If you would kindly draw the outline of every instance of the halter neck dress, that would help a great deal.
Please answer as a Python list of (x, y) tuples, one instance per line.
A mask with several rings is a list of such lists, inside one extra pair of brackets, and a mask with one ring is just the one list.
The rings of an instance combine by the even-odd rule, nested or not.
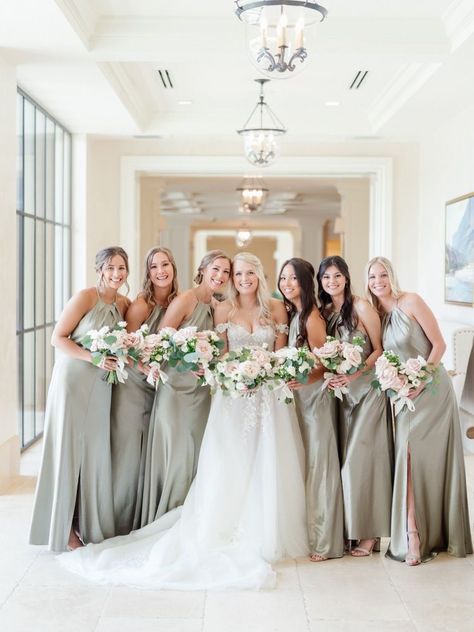
[[(344, 506), (345, 537), (350, 540), (356, 540), (390, 536), (390, 522), (393, 474), (393, 433), (385, 396), (372, 387), (371, 383), (374, 379), (374, 369), (364, 373), (348, 385), (349, 392), (337, 401), (338, 411), (339, 443)], [(351, 332), (341, 324), (340, 313), (332, 313), (328, 320), (328, 334), (349, 342), (357, 335), (364, 339), (362, 359), (369, 357), (373, 350), (369, 336), (357, 328)]]
[[(159, 384), (151, 413), (147, 447), (141, 525), (146, 525), (175, 507), (182, 505), (196, 473), (201, 443), (209, 412), (211, 398), (209, 386), (198, 386), (196, 378), (192, 373), (180, 373), (176, 368), (163, 367), (169, 379), (165, 384)], [(191, 315), (181, 323), (179, 329), (192, 326), (197, 327), (198, 331), (213, 329), (213, 317), (211, 305), (198, 301)]]
[[(47, 399), (42, 462), (36, 491), (30, 535), (30, 544), (47, 544), (52, 551), (66, 551), (77, 497), (79, 521), (79, 530), (84, 542), (100, 542), (114, 533), (114, 517), (112, 497), (110, 428), (111, 385), (103, 381), (104, 371), (88, 362), (72, 358), (58, 350)], [(78, 344), (88, 331), (106, 326), (113, 327), (123, 318), (116, 304), (108, 304), (99, 297), (93, 308), (84, 315), (69, 338)]]
[[(440, 363), (434, 382), (430, 384), (413, 400), (415, 411), (403, 410), (395, 417), (395, 476), (392, 508), (391, 539), (387, 555), (397, 560), (404, 561), (407, 554), (407, 455), (410, 450), (411, 474), (415, 505), (416, 523), (419, 534), (422, 560), (427, 561), (441, 551), (446, 551), (454, 556), (463, 557), (472, 552), (472, 547), (467, 500), (465, 472), (457, 404), (451, 381), (444, 368)], [(383, 318), (383, 343), (385, 349), (395, 351), (403, 361), (420, 355), (427, 359), (431, 351), (432, 346), (420, 324), (397, 306)]]
[[(112, 391), (111, 424), (112, 475), (115, 524), (115, 535), (124, 535), (141, 525), (141, 515), (145, 466), (146, 449), (150, 416), (156, 392), (155, 388), (146, 381), (146, 376), (135, 367), (127, 367), (128, 379), (122, 384), (114, 385)], [(166, 309), (157, 304), (143, 324), (148, 324), (150, 333), (156, 333)]]
[[(322, 387), (323, 382), (320, 380), (294, 391), (296, 410), (305, 450), (306, 472), (306, 500), (307, 526), (310, 550), (310, 554), (315, 554), (327, 558), (335, 558), (344, 556), (343, 503), (337, 437), (336, 403)], [(295, 314), (290, 323), (288, 346), (295, 346), (299, 330), (299, 314)]]

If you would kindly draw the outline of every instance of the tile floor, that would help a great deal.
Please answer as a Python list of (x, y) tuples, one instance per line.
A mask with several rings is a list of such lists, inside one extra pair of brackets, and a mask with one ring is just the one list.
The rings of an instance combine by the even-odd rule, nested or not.
[[(364, 559), (345, 558), (317, 564), (301, 559), (278, 564), (279, 580), (276, 590), (256, 592), (188, 592), (146, 591), (124, 588), (97, 587), (61, 569), (52, 555), (42, 547), (31, 547), (26, 544), (38, 459), (39, 447), (34, 447), (23, 456), (21, 476), (11, 488), (11, 492), (0, 497), (0, 632), (335, 632), (386, 631), (397, 632), (474, 631), (474, 558), (456, 559), (443, 554), (431, 562), (415, 568), (388, 560), (380, 553)], [(466, 457), (471, 514), (474, 518), (474, 455)]]

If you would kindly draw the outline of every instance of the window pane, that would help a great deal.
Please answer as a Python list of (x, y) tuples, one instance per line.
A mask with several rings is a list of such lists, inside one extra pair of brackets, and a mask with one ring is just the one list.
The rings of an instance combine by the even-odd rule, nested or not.
[(51, 339), (53, 330), (52, 326), (46, 328), (45, 339), (45, 373), (47, 385), (48, 389), (51, 378), (52, 372), (54, 364), (55, 354), (55, 350), (51, 343)]
[(63, 223), (68, 224), (71, 222), (71, 208), (70, 210), (71, 202), (71, 135), (65, 132), (64, 135), (64, 212)]
[(63, 129), (56, 125), (55, 159), (55, 222), (63, 222), (63, 205), (64, 163), (63, 159), (64, 151), (63, 141), (64, 135)]
[(36, 332), (35, 344), (36, 350), (36, 377), (35, 381), (36, 387), (35, 418), (35, 436), (43, 432), (44, 424), (44, 416), (46, 400), (46, 392), (47, 384), (46, 380), (45, 353), (45, 329), (38, 329)]
[(35, 322), (36, 326), (44, 324), (45, 320), (45, 251), (44, 247), (45, 233), (45, 225), (44, 221), (38, 220), (36, 222), (36, 271), (35, 269), (36, 285), (35, 308), (36, 309), (35, 318)]
[(35, 108), (29, 101), (25, 99), (24, 120), (24, 208), (25, 212), (30, 213), (34, 213), (35, 209), (35, 121)]
[(55, 297), (54, 301), (55, 309), (55, 320), (57, 320), (63, 308), (64, 303), (63, 298), (63, 271), (62, 267), (63, 263), (62, 254), (62, 230), (61, 226), (55, 226), (55, 254), (54, 277), (54, 293)]
[(23, 329), (23, 307), (24, 305), (22, 288), (23, 278), (23, 258), (21, 246), (23, 238), (23, 218), (21, 215), (17, 215), (17, 251), (18, 255), (17, 266), (17, 284), (18, 289), (17, 294), (17, 332)]
[(22, 346), (23, 340), (23, 334), (17, 334), (17, 342), (18, 374), (18, 385), (19, 383), (18, 392), (17, 415), (18, 431), (22, 446), (24, 445), (23, 438), (23, 369), (23, 364), (22, 360), (23, 356)]
[(54, 122), (47, 118), (46, 127), (46, 164), (45, 168), (46, 178), (46, 214), (47, 218), (53, 220), (54, 218), (54, 187), (55, 167), (54, 163), (55, 155), (55, 126)]
[(36, 159), (35, 163), (36, 169), (36, 215), (44, 218), (45, 202), (45, 132), (46, 118), (42, 112), (36, 109), (36, 144), (35, 151)]
[(54, 240), (54, 225), (48, 223), (46, 226), (46, 274), (45, 285), (46, 309), (45, 320), (49, 323), (54, 321)]
[(35, 220), (26, 216), (24, 219), (24, 283), (23, 294), (24, 320), (23, 324), (24, 328), (30, 328), (34, 327), (34, 302), (35, 284), (34, 271), (35, 255), (34, 245), (35, 235)]
[(35, 402), (35, 360), (34, 356), (35, 346), (35, 332), (24, 333), (24, 350), (23, 373), (24, 395), (24, 441), (25, 445), (35, 437), (34, 428)]
[(70, 279), (71, 273), (70, 269), (71, 265), (70, 244), (70, 232), (71, 232), (69, 228), (64, 228), (63, 231), (63, 306), (69, 299), (71, 294), (70, 285)]
[(23, 210), (23, 102), (24, 100), (21, 94), (17, 94), (17, 210)]

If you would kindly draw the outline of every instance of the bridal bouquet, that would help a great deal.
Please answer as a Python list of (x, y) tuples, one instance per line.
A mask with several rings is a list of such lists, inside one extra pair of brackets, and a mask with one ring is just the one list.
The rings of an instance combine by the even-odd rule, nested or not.
[(225, 344), (218, 335), (212, 330), (197, 331), (197, 327), (185, 327), (175, 332), (171, 338), (172, 348), (169, 358), (169, 366), (175, 366), (179, 372), (194, 371), (204, 370), (205, 375), (199, 377), (199, 383), (204, 384), (208, 383), (208, 378), (216, 363)]
[(263, 347), (244, 347), (230, 351), (217, 362), (212, 372), (206, 373), (206, 380), (214, 392), (219, 388), (224, 394), (234, 398), (251, 394), (274, 377), (273, 354)]
[[(322, 347), (313, 349), (313, 352), (319, 362), (328, 370), (324, 374), (323, 390), (327, 388), (332, 378), (336, 375), (350, 375), (356, 372), (363, 367), (365, 363), (362, 357), (364, 339), (360, 336), (354, 336), (351, 342), (342, 341), (328, 335), (325, 343)], [(348, 388), (344, 386), (333, 389), (329, 389), (329, 393), (342, 401), (343, 395), (349, 392)]]
[(103, 377), (106, 382), (110, 384), (124, 383), (128, 376), (125, 365), (128, 355), (129, 346), (128, 341), (129, 334), (126, 330), (126, 321), (121, 321), (115, 327), (111, 329), (106, 325), (98, 330), (94, 329), (87, 332), (85, 336), (81, 339), (80, 344), (91, 352), (93, 364), (102, 368), (105, 360), (109, 355), (117, 358), (117, 368), (111, 371), (107, 371)]
[(416, 390), (423, 382), (430, 383), (437, 368), (428, 364), (424, 358), (420, 355), (416, 358), (409, 358), (406, 362), (402, 362), (399, 356), (392, 351), (385, 351), (377, 360), (375, 364), (375, 373), (376, 379), (372, 382), (372, 386), (386, 392), (394, 406), (394, 413), (395, 417), (406, 405), (409, 410), (413, 412), (415, 408), (413, 401), (409, 397), (410, 392)]
[(147, 325), (143, 325), (135, 334), (142, 337), (138, 347), (138, 356), (140, 361), (150, 369), (148, 373), (146, 381), (157, 389), (159, 382), (166, 383), (168, 377), (161, 367), (163, 363), (169, 361), (173, 348), (173, 337), (176, 332), (175, 328), (167, 327), (163, 328), (157, 333), (151, 334)]
[(307, 382), (310, 373), (316, 362), (316, 358), (305, 345), (301, 347), (284, 347), (273, 353), (273, 371), (276, 382), (275, 381), (276, 388), (281, 388), (284, 403), (291, 403), (294, 398), (294, 394), (286, 385), (286, 383), (295, 380), (303, 384)]

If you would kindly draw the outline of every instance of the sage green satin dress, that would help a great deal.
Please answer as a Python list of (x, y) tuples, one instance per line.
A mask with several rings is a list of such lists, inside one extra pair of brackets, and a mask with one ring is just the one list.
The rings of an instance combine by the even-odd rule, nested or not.
[[(344, 556), (343, 507), (340, 468), (337, 441), (336, 414), (336, 404), (334, 398), (330, 397), (328, 392), (320, 390), (324, 381), (320, 380), (294, 391), (296, 410), (305, 450), (306, 474), (306, 501), (308, 537), (310, 548), (310, 554), (317, 554), (326, 558), (337, 558)], [(295, 346), (298, 330), (298, 314), (293, 317), (290, 325), (288, 346)]]
[(473, 343), (467, 368), (465, 380), (460, 403), (460, 415), (463, 429), (466, 430), (474, 426), (474, 340)]
[[(156, 389), (146, 381), (146, 376), (135, 367), (127, 368), (128, 378), (123, 384), (114, 385), (112, 391), (111, 424), (112, 472), (114, 511), (115, 517), (115, 535), (124, 535), (135, 529), (140, 527), (147, 441), (150, 416), (155, 396)], [(155, 333), (166, 310), (157, 304), (145, 322), (149, 327), (150, 333)]]
[[(344, 506), (345, 537), (350, 540), (357, 540), (389, 536), (392, 495), (393, 465), (393, 437), (391, 420), (389, 415), (385, 395), (372, 388), (371, 383), (374, 378), (374, 369), (348, 384), (349, 393), (345, 394), (342, 401), (337, 400), (338, 410), (339, 443)], [(341, 325), (339, 314), (331, 314), (328, 324), (328, 334), (351, 342), (354, 336), (361, 336), (364, 340), (362, 355), (364, 361), (373, 351), (369, 337), (360, 330), (349, 331)]]
[[(103, 380), (104, 371), (85, 361), (72, 358), (58, 351), (57, 359), (54, 367), (47, 400), (42, 461), (36, 491), (30, 535), (30, 544), (47, 544), (52, 551), (66, 551), (77, 497), (80, 534), (85, 543), (99, 542), (114, 535), (114, 516), (112, 494), (110, 427), (111, 386)], [(115, 303), (108, 304), (99, 299), (95, 305), (80, 321), (70, 337), (77, 344), (89, 330), (107, 326), (112, 327), (123, 319)]]
[[(413, 413), (405, 408), (395, 417), (395, 472), (390, 545), (386, 555), (403, 562), (407, 554), (407, 456), (409, 448), (411, 458), (411, 474), (415, 505), (416, 523), (420, 539), (422, 561), (428, 561), (440, 551), (446, 551), (454, 556), (463, 557), (472, 552), (472, 547), (467, 500), (464, 462), (457, 405), (451, 381), (443, 366), (439, 365), (438, 373), (433, 383), (427, 386), (413, 401), (416, 409)], [(385, 349), (395, 351), (403, 361), (419, 355), (428, 358), (432, 347), (421, 326), (413, 319), (409, 317), (397, 306), (383, 320), (383, 343)]]
[[(191, 372), (181, 373), (174, 368), (166, 367), (164, 369), (169, 379), (166, 383), (159, 385), (151, 413), (147, 448), (141, 526), (147, 525), (172, 509), (182, 505), (196, 473), (201, 443), (209, 413), (211, 397), (209, 387), (198, 385), (196, 377)], [(198, 302), (192, 314), (181, 324), (180, 329), (196, 325), (198, 330), (214, 329), (211, 305)]]

